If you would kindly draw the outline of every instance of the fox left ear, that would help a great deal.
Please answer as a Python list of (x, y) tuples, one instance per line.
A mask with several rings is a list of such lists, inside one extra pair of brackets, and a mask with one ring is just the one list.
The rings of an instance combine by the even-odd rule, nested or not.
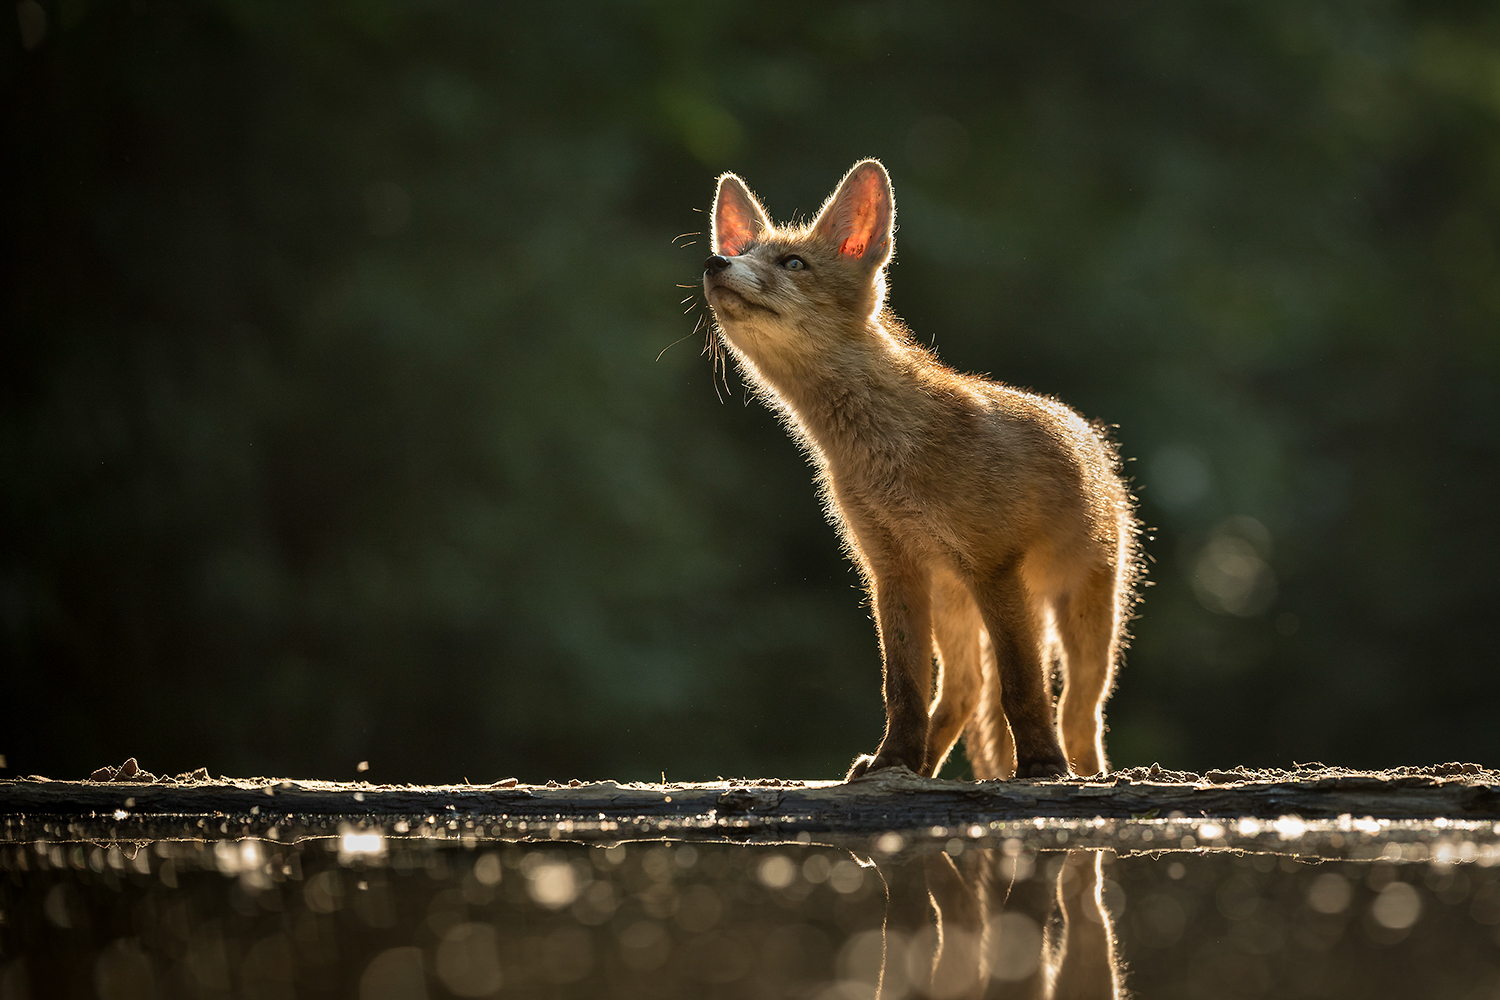
[(713, 211), (712, 245), (715, 253), (731, 257), (740, 254), (745, 246), (771, 227), (769, 220), (760, 204), (738, 176), (731, 172), (720, 176)]
[(836, 245), (841, 255), (861, 260), (873, 268), (880, 268), (890, 259), (893, 248), (894, 218), (894, 199), (888, 174), (880, 161), (868, 159), (855, 164), (822, 208), (814, 224), (814, 232)]

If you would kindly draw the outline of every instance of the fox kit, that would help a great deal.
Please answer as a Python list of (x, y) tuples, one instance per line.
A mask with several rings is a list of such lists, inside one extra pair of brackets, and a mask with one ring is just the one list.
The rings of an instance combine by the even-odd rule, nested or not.
[[(856, 163), (810, 224), (775, 226), (739, 176), (720, 176), (713, 212), (713, 254), (705, 261), (704, 290), (723, 338), (747, 377), (811, 457), (830, 513), (871, 594), (884, 666), (885, 735), (875, 753), (856, 758), (848, 777), (897, 764), (929, 777), (939, 770), (961, 733), (977, 778), (1095, 774), (1105, 770), (1103, 703), (1111, 687), (1137, 568), (1132, 500), (1119, 474), (1116, 450), (1103, 433), (1063, 403), (948, 369), (919, 344), (886, 305), (886, 266), (893, 253), (894, 203), (889, 177), (878, 160)], [(1048, 670), (1055, 659), (1066, 669), (1059, 710), (1055, 709)]]

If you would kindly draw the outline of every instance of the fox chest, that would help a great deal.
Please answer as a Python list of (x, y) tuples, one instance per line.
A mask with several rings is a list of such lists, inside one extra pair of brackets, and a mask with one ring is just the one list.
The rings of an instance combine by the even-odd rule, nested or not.
[(985, 492), (975, 484), (930, 464), (912, 469), (908, 463), (882, 463), (877, 460), (864, 463), (859, 469), (826, 469), (830, 492), (842, 516), (858, 538), (879, 534), (915, 555), (960, 557), (972, 545), (976, 535), (988, 534), (997, 517), (1004, 517), (994, 498), (981, 495)]

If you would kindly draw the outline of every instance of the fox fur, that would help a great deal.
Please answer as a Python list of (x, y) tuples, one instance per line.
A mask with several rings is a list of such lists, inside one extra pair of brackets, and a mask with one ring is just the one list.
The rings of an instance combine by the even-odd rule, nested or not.
[[(897, 764), (929, 777), (939, 770), (961, 734), (976, 778), (1100, 773), (1106, 770), (1103, 705), (1112, 687), (1138, 567), (1133, 500), (1120, 474), (1117, 450), (1103, 430), (1055, 399), (956, 372), (919, 344), (886, 305), (886, 272), (894, 247), (895, 203), (887, 170), (873, 158), (855, 164), (810, 224), (775, 226), (742, 180), (731, 172), (720, 176), (713, 211), (713, 255), (705, 262), (704, 289), (719, 332), (742, 371), (815, 464), (829, 515), (869, 589), (883, 660), (886, 731), (875, 753), (856, 758), (848, 777)], [(1050, 668), (1055, 660), (1064, 671), (1061, 697), (1054, 704)]]

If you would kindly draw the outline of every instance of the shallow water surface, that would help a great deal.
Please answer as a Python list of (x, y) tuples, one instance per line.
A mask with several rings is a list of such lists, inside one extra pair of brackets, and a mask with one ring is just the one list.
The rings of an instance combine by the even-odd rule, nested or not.
[(43, 840), (0, 847), (0, 997), (359, 997), (368, 1000), (455, 997), (779, 997), (833, 1000), (922, 997), (1389, 997), (1500, 998), (1500, 856), (1493, 851), (1437, 851), (1438, 862), (1406, 862), (1399, 846), (1373, 861), (1302, 859), (1290, 854), (1196, 851), (1118, 857), (1110, 849), (1057, 849), (1056, 836), (975, 841), (889, 833), (837, 847), (806, 842), (753, 846), (664, 840), (606, 844), (398, 836), (350, 827), (341, 835), (292, 843), (255, 838), (102, 844)]

